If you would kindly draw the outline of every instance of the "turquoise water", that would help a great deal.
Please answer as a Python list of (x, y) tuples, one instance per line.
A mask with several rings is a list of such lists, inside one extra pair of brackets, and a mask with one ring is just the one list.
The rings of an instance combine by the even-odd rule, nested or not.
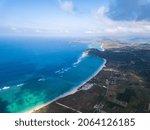
[(78, 86), (88, 79), (96, 72), (97, 72), (104, 62), (104, 59), (99, 58), (83, 53), (90, 48), (94, 48), (101, 49), (99, 44), (85, 44), (81, 43), (73, 42), (72, 43), (73, 39), (66, 39), (32, 38), (1, 38), (0, 41), (0, 102), (0, 112), (21, 112), (30, 110), (37, 106), (48, 102), (56, 98)]

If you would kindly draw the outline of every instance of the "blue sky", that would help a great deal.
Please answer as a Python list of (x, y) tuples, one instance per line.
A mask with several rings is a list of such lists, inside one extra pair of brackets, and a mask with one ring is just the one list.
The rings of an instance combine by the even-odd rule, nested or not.
[(0, 36), (16, 36), (21, 35), (40, 36), (102, 36), (108, 35), (106, 36), (113, 35), (131, 35), (133, 34), (150, 36), (150, 0), (0, 0)]

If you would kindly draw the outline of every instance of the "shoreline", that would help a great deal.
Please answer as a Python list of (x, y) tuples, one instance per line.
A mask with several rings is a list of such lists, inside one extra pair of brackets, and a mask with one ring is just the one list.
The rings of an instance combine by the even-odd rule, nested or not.
[[(47, 103), (42, 104), (37, 106), (38, 107), (33, 108), (30, 110), (25, 111), (22, 113), (33, 113), (38, 110), (44, 107), (45, 107), (50, 104), (60, 99), (70, 95), (74, 94), (79, 91), (78, 89), (80, 88), (95, 77), (98, 73), (100, 73), (101, 70), (106, 66), (107, 60), (103, 58), (101, 59), (104, 60), (103, 63), (94, 74), (89, 77), (89, 78), (79, 85), (75, 87), (71, 90), (67, 92), (52, 100)], [(102, 49), (102, 51), (106, 51), (105, 50), (103, 47), (103, 43), (100, 44), (100, 45)]]
[[(149, 71), (147, 70), (147, 66), (143, 66), (139, 71), (139, 67), (145, 63), (149, 64), (147, 55), (140, 55), (144, 52), (150, 55), (149, 49), (146, 49), (150, 46), (148, 44), (135, 46), (129, 44), (125, 45), (118, 42), (115, 45), (113, 40), (112, 42), (108, 42), (108, 44), (104, 42), (104, 47), (107, 51), (102, 52), (98, 52), (93, 50), (89, 53), (98, 57), (109, 60), (101, 68), (97, 69), (99, 71), (95, 71), (90, 80), (85, 82), (87, 84), (79, 84), (82, 86), (75, 93), (64, 97), (57, 100), (33, 112), (38, 113), (75, 113), (79, 111), (85, 113), (137, 113), (142, 112), (146, 113), (150, 112), (149, 106), (150, 100), (149, 93), (150, 95), (149, 79), (148, 81), (150, 75), (147, 75)], [(88, 87), (88, 89), (83, 89), (89, 85), (93, 85), (92, 87)], [(72, 108), (76, 111), (73, 111), (67, 108)], [(118, 96), (122, 96), (119, 99)], [(138, 107), (140, 103), (141, 107)], [(132, 59), (129, 58), (132, 57)], [(117, 55), (116, 53), (117, 50)]]
[(106, 65), (107, 61), (108, 60), (101, 58), (105, 61), (103, 63), (96, 72), (81, 84), (76, 87), (75, 87), (71, 90), (65, 93), (54, 99), (47, 103), (43, 104), (40, 105), (30, 110), (25, 111), (22, 113), (33, 113), (38, 110), (56, 101), (67, 96), (74, 94), (79, 91), (78, 89), (82, 87), (84, 85), (89, 81), (93, 79)]

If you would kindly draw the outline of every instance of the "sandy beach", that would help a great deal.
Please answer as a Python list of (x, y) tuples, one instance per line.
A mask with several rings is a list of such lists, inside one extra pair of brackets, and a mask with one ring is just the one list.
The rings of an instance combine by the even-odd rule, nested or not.
[[(96, 72), (92, 75), (85, 81), (81, 84), (74, 88), (70, 91), (65, 93), (58, 97), (47, 103), (43, 104), (42, 104), (30, 110), (23, 112), (26, 113), (33, 113), (39, 110), (40, 109), (45, 107), (49, 105), (54, 102), (55, 102), (60, 99), (70, 95), (74, 94), (79, 91), (79, 89), (85, 85), (88, 81), (92, 80), (92, 78), (93, 78), (99, 73), (100, 73), (101, 70), (105, 67), (107, 62), (106, 59), (102, 59), (105, 61), (103, 63)], [(102, 49), (102, 51), (106, 50), (103, 48), (103, 44), (100, 44), (100, 45)]]
[[(150, 45), (140, 45), (122, 44), (120, 43), (114, 44), (115, 41), (109, 41), (108, 44), (104, 41), (103, 46), (105, 46), (105, 51), (98, 51), (93, 49), (88, 52), (93, 55), (107, 59), (103, 65), (95, 74), (82, 84), (71, 91), (65, 94), (52, 102), (41, 107), (33, 112), (40, 113), (68, 113), (81, 112), (85, 113), (102, 112), (113, 112), (117, 113), (119, 112), (123, 113), (136, 112), (148, 112), (148, 105), (150, 101), (149, 92), (150, 94), (149, 87), (149, 79), (147, 71), (147, 65), (141, 67), (144, 63), (149, 64), (148, 57), (142, 53), (138, 53), (141, 52), (149, 53), (148, 47), (146, 47)], [(136, 103), (137, 105), (131, 105)], [(142, 79), (142, 81), (137, 79)], [(140, 104), (140, 108), (139, 106), (138, 104)]]

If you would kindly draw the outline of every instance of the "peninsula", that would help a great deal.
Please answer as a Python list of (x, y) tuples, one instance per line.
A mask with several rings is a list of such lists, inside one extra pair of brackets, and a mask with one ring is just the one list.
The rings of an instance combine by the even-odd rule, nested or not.
[(76, 93), (66, 96), (55, 101), (39, 109), (33, 112), (40, 113), (72, 113), (76, 112), (89, 113), (125, 113), (130, 112), (128, 113), (150, 112), (150, 59), (150, 43), (144, 43), (124, 42), (113, 40), (107, 40), (102, 40), (105, 51), (101, 51), (94, 49), (88, 50), (88, 54), (103, 58), (107, 60), (106, 66), (94, 77), (78, 89)]

